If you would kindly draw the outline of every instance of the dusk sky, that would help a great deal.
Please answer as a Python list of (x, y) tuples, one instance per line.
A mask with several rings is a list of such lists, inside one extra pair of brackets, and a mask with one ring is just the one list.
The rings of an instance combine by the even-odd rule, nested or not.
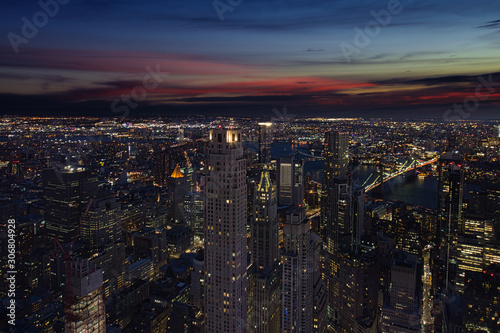
[[(120, 96), (146, 92), (130, 111), (131, 117), (152, 113), (170, 115), (198, 114), (273, 115), (272, 109), (287, 106), (288, 112), (300, 115), (394, 117), (412, 118), (425, 117), (439, 118), (456, 103), (479, 101), (467, 117), (471, 119), (488, 118), (500, 119), (500, 2), (495, 0), (457, 1), (402, 0), (391, 15), (389, 7), (398, 1), (338, 0), (287, 1), (221, 0), (217, 3), (219, 14), (211, 0), (158, 1), (153, 0), (140, 3), (136, 1), (60, 0), (59, 11), (40, 24), (36, 35), (23, 35), (23, 16), (31, 23), (42, 7), (35, 1), (1, 0), (2, 8), (0, 54), (0, 100), (4, 113), (31, 114), (35, 112), (45, 113), (114, 116), (111, 105), (125, 105)], [(373, 13), (388, 12), (390, 22), (384, 26), (376, 25)], [(147, 73), (152, 70), (161, 72), (156, 81)], [(491, 87), (481, 84), (493, 80)], [(352, 53), (346, 56), (346, 48)]]

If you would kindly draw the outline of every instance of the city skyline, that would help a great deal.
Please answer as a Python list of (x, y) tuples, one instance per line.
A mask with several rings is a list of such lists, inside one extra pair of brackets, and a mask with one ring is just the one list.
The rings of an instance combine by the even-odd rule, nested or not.
[(452, 122), (309, 118), (299, 117), (267, 123), (248, 117), (213, 118), (189, 117), (176, 120), (161, 117), (130, 120), (124, 125), (120, 119), (3, 117), (0, 123), (0, 303), (10, 305), (0, 309), (0, 329), (7, 327), (14, 332), (81, 332), (85, 329), (108, 333), (159, 332), (169, 333), (236, 332), (372, 333), (401, 332), (472, 332), (497, 331), (500, 320), (497, 305), (500, 298), (500, 134), (496, 122)]
[[(49, 115), (125, 116), (125, 105), (129, 116), (194, 114), (249, 115), (273, 116), (272, 110), (287, 105), (290, 113), (298, 115), (388, 117), (402, 118), (473, 119), (498, 119), (500, 68), (497, 63), (500, 3), (483, 0), (471, 4), (465, 1), (367, 1), (326, 3), (317, 1), (307, 3), (278, 1), (195, 1), (181, 4), (155, 1), (140, 5), (127, 1), (109, 3), (57, 0), (47, 0), (29, 4), (10, 3), (5, 5), (1, 29), (0, 100), (7, 114), (29, 115), (41, 113)], [(455, 103), (461, 107), (461, 113), (454, 107)]]

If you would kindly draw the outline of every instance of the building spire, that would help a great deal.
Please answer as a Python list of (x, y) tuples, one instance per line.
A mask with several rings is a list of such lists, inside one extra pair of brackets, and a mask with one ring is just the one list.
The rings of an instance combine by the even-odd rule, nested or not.
[(176, 166), (171, 176), (173, 178), (183, 178), (184, 176), (180, 170), (179, 164), (176, 164)]
[(270, 179), (270, 174), (267, 165), (264, 165), (263, 171), (261, 173), (261, 178), (258, 186), (257, 189), (260, 192), (268, 192), (270, 191), (272, 187), (272, 183)]

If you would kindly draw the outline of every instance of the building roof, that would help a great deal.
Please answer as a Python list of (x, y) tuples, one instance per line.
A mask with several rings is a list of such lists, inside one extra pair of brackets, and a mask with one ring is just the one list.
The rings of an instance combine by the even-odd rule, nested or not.
[(180, 170), (179, 164), (177, 164), (174, 171), (173, 172), (171, 176), (173, 178), (183, 178), (184, 176)]
[(269, 192), (272, 188), (272, 184), (270, 179), (270, 175), (267, 166), (264, 166), (264, 168), (261, 174), (261, 178), (257, 189), (259, 192)]

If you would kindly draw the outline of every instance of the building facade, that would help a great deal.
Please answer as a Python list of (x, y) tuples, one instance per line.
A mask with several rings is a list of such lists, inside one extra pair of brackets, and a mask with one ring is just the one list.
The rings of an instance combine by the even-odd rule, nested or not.
[(215, 129), (210, 132), (210, 141), (208, 147), (208, 174), (206, 183), (205, 204), (205, 293), (206, 327), (207, 332), (246, 332), (247, 303), (247, 269), (248, 265), (246, 227), (247, 223), (246, 206), (246, 167), (241, 140), (241, 131), (230, 129)]

